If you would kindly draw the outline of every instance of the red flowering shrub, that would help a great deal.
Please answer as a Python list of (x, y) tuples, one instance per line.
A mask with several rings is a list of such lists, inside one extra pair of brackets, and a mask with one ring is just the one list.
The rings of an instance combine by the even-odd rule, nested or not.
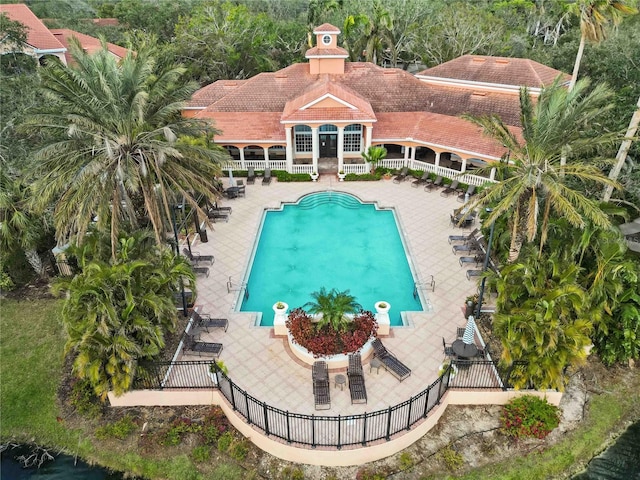
[(505, 434), (516, 438), (525, 437), (535, 437), (541, 439), (545, 437), (554, 429), (559, 425), (559, 415), (557, 407), (548, 403), (546, 399), (541, 399), (531, 395), (525, 395), (514, 399), (504, 406), (501, 415), (502, 430)]
[(318, 330), (305, 311), (299, 308), (292, 311), (289, 315), (286, 324), (292, 336), (294, 343), (300, 345), (317, 357), (339, 354), (344, 354), (356, 352), (368, 341), (370, 337), (376, 335), (377, 323), (372, 313), (368, 311), (361, 312), (354, 317), (353, 321), (348, 322), (346, 330), (338, 332), (329, 323)]

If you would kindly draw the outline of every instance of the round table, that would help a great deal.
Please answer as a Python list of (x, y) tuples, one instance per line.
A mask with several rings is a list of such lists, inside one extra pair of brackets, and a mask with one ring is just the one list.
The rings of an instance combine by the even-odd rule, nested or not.
[(464, 358), (470, 358), (476, 356), (478, 352), (478, 347), (474, 344), (469, 344), (465, 343), (462, 339), (457, 339), (452, 344), (452, 349), (455, 354), (459, 357)]
[(382, 365), (382, 364), (381, 360), (376, 357), (375, 357), (371, 360), (370, 365), (370, 374), (373, 368), (376, 368), (376, 372), (379, 373), (379, 369)]
[(334, 379), (334, 382), (336, 389), (339, 385), (341, 389), (342, 391), (346, 382), (346, 376), (342, 374), (337, 374)]

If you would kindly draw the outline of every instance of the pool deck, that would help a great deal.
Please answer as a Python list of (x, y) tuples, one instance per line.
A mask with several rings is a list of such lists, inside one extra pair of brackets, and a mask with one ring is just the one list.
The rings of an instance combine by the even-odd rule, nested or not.
[[(443, 356), (442, 337), (450, 344), (455, 338), (457, 327), (465, 325), (463, 307), (465, 298), (477, 292), (476, 279), (468, 280), (465, 273), (467, 268), (461, 267), (448, 241), (448, 235), (469, 233), (470, 229), (455, 228), (450, 225), (450, 212), (463, 205), (457, 201), (457, 195), (442, 197), (437, 189), (429, 192), (411, 186), (411, 180), (398, 184), (384, 180), (377, 182), (339, 182), (335, 176), (323, 175), (317, 182), (279, 183), (274, 178), (269, 186), (262, 186), (259, 178), (246, 188), (246, 196), (220, 202), (234, 209), (227, 222), (215, 223), (208, 233), (208, 243), (195, 242), (193, 251), (216, 256), (208, 278), (198, 278), (198, 297), (196, 305), (201, 312), (230, 319), (228, 331), (217, 329), (202, 333), (202, 340), (224, 343), (224, 349), (220, 357), (228, 367), (230, 378), (240, 387), (256, 398), (278, 408), (298, 413), (329, 415), (346, 415), (370, 412), (401, 403), (423, 390), (436, 380)], [(315, 411), (311, 379), (311, 367), (303, 364), (293, 356), (285, 339), (274, 337), (272, 327), (255, 327), (253, 315), (234, 311), (238, 292), (226, 292), (229, 276), (236, 284), (241, 281), (249, 260), (264, 209), (279, 207), (281, 202), (294, 202), (305, 194), (329, 189), (350, 193), (365, 201), (376, 201), (380, 207), (395, 207), (400, 224), (419, 279), (425, 284), (433, 274), (436, 284), (434, 293), (430, 288), (423, 291), (431, 305), (431, 312), (410, 314), (410, 327), (392, 327), (391, 336), (381, 338), (385, 346), (412, 370), (411, 376), (401, 382), (382, 368), (370, 372), (368, 359), (364, 360), (364, 374), (369, 403), (352, 405), (347, 387), (342, 391), (334, 386), (334, 376), (345, 371), (330, 371), (331, 389), (331, 409)], [(199, 360), (203, 358), (182, 355), (181, 360)], [(393, 306), (393, 298), (383, 298), (389, 302)], [(374, 311), (373, 305), (365, 307)]]

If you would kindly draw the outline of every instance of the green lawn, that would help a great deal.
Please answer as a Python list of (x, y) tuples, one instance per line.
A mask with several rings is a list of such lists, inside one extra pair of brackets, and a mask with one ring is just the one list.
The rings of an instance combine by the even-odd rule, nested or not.
[(59, 414), (56, 402), (56, 393), (61, 377), (65, 337), (59, 318), (59, 314), (62, 302), (49, 300), (10, 301), (2, 299), (0, 318), (0, 400), (2, 407), (2, 421), (0, 425), (0, 435), (3, 439), (14, 438), (19, 441), (28, 441), (33, 438), (43, 443), (69, 448), (77, 442), (77, 435), (67, 429), (56, 420)]

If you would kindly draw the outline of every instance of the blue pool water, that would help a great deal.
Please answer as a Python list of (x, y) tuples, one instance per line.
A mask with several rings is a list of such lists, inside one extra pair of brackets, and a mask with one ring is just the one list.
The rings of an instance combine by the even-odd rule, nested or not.
[(311, 301), (311, 294), (323, 287), (340, 291), (348, 290), (365, 309), (373, 311), (375, 302), (384, 300), (390, 303), (391, 325), (402, 325), (401, 311), (423, 311), (420, 299), (414, 297), (414, 280), (393, 210), (377, 210), (373, 204), (363, 204), (356, 197), (343, 193), (323, 192), (305, 196), (297, 204), (285, 204), (281, 210), (265, 212), (258, 243), (255, 249), (247, 283), (248, 297), (243, 300), (240, 310), (262, 312), (261, 326), (272, 326), (274, 313), (272, 307), (276, 301), (284, 301), (292, 309)]

